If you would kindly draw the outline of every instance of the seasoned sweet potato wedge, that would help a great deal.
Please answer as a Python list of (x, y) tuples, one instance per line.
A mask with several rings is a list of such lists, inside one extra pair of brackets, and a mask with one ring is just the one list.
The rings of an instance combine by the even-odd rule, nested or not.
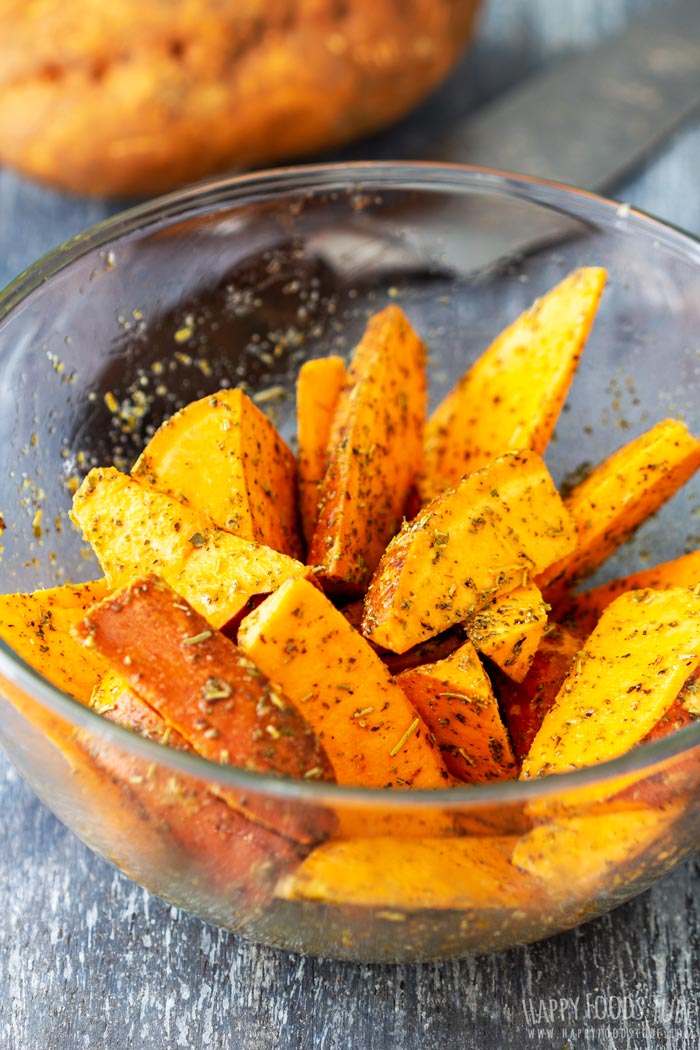
[(88, 703), (94, 686), (105, 668), (98, 654), (85, 650), (72, 634), (72, 629), (90, 607), (107, 596), (108, 586), (105, 578), (76, 585), (65, 585), (32, 593), (0, 595), (0, 637), (31, 666), (56, 686), (84, 704)]
[(504, 455), (485, 468), (463, 479), (457, 486), (435, 499), (390, 542), (366, 593), (363, 632), (372, 641), (399, 653), (469, 618), (495, 598), (525, 584), (545, 566), (569, 553), (576, 544), (576, 531), (540, 455), (529, 451)]
[(621, 879), (625, 880), (625, 870), (667, 834), (682, 811), (682, 807), (675, 803), (662, 807), (639, 806), (632, 810), (618, 811), (602, 809), (585, 814), (568, 816), (563, 815), (556, 821), (534, 828), (516, 844), (512, 857), (513, 866), (540, 879), (549, 896), (566, 898), (569, 893), (572, 874), (575, 879), (577, 894), (589, 893), (601, 882), (609, 893), (614, 889), (614, 873), (619, 872)]
[(142, 484), (187, 503), (195, 510), (207, 516), (221, 529), (241, 538), (255, 541), (294, 557), (301, 557), (296, 498), (296, 464), (293, 454), (266, 416), (240, 389), (226, 389), (190, 403), (163, 423), (150, 441), (132, 469), (132, 476)]
[[(97, 650), (147, 704), (199, 754), (213, 762), (297, 778), (334, 778), (324, 751), (305, 720), (227, 638), (215, 630), (163, 582), (152, 578), (136, 581), (93, 608), (76, 628), (86, 645)], [(252, 795), (249, 800), (220, 786), (214, 789), (227, 801), (279, 831), (303, 839), (318, 832), (298, 827), (309, 815), (286, 814), (283, 805)]]
[(528, 673), (547, 625), (548, 607), (535, 583), (527, 583), (497, 598), (468, 617), (463, 626), (467, 636), (481, 654), (489, 658), (514, 681), (522, 681)]
[(700, 444), (681, 421), (668, 418), (621, 448), (597, 467), (588, 477), (574, 488), (565, 501), (567, 509), (576, 524), (578, 535), (577, 548), (549, 566), (536, 580), (550, 604), (555, 605), (560, 602), (567, 588), (593, 571), (692, 476), (700, 465)]
[(308, 564), (316, 566), (325, 588), (352, 595), (361, 594), (387, 543), (400, 524), (406, 498), (421, 463), (426, 398), (425, 347), (398, 306), (391, 305), (371, 318), (364, 335), (354, 352), (332, 425), (329, 464), (322, 483), (317, 522), (309, 547)]
[(521, 776), (528, 778), (588, 766), (622, 755), (643, 740), (671, 708), (686, 681), (700, 664), (700, 590), (670, 589), (666, 591), (641, 590), (623, 594), (605, 610), (596, 628), (574, 660), (573, 666), (553, 705), (547, 713), (523, 763)]
[(321, 484), (328, 466), (330, 436), (333, 419), (347, 374), (344, 362), (339, 356), (329, 356), (305, 362), (299, 370), (296, 387), (297, 409), (298, 476), (299, 505), (304, 538), (309, 544), (316, 525)]
[(242, 610), (252, 596), (273, 590), (289, 576), (309, 574), (309, 570), (299, 562), (266, 546), (234, 536), (212, 525), (209, 519), (191, 507), (141, 484), (113, 468), (98, 468), (91, 471), (74, 497), (72, 516), (93, 548), (111, 587), (116, 588), (136, 576), (157, 574), (180, 594), (216, 628), (222, 627)]
[(562, 621), (568, 624), (578, 633), (584, 636), (591, 633), (604, 609), (619, 595), (628, 591), (647, 588), (662, 590), (672, 587), (692, 587), (700, 584), (700, 551), (695, 551), (678, 558), (616, 579), (586, 592), (579, 593), (569, 597), (558, 607), (557, 614)]
[(480, 783), (492, 780), (515, 778), (518, 771), (508, 735), (488, 677), (471, 642), (467, 641), (447, 658), (432, 664), (401, 672), (396, 680), (437, 740), (446, 766), (454, 776), (467, 783)]
[(431, 734), (373, 649), (319, 590), (306, 580), (289, 580), (243, 621), (238, 638), (242, 651), (295, 703), (324, 746), (339, 783), (379, 787), (443, 787), (451, 782)]
[[(143, 820), (172, 847), (176, 847), (195, 863), (200, 877), (203, 872), (210, 887), (242, 897), (262, 897), (286, 869), (297, 864), (304, 853), (299, 844), (249, 819), (208, 790), (201, 781), (170, 769), (167, 765), (149, 764), (137, 756), (103, 741), (98, 736), (82, 733), (81, 738), (83, 745), (93, 760), (139, 808)], [(177, 750), (193, 752), (191, 745), (132, 689), (120, 675), (108, 670), (94, 691), (91, 706), (108, 720)]]
[(420, 484), (422, 498), (429, 499), (457, 483), (463, 475), (473, 472), (507, 451), (529, 448), (542, 454), (547, 446), (566, 396), (595, 316), (606, 278), (606, 272), (598, 267), (576, 269), (545, 296), (537, 301), (496, 339), (460, 380), (434, 412), (426, 426), (424, 468)]
[(528, 752), (547, 712), (554, 704), (575, 657), (583, 645), (583, 639), (565, 627), (553, 624), (543, 636), (528, 673), (522, 681), (517, 682), (503, 673), (495, 672), (494, 683), (516, 756), (520, 763)]
[(322, 901), (331, 904), (349, 904), (372, 908), (395, 909), (399, 912), (423, 909), (513, 908), (533, 900), (538, 884), (512, 866), (511, 856), (515, 840), (507, 837), (424, 838), (404, 839), (389, 836), (328, 842), (314, 849), (296, 870), (282, 877), (275, 894), (286, 899)]
[(655, 725), (644, 739), (643, 743), (652, 742), (694, 723), (700, 719), (700, 667), (698, 667), (686, 681), (676, 699), (666, 713)]
[[(114, 670), (108, 661), (104, 661), (107, 669), (93, 690), (89, 703), (92, 709), (107, 720), (133, 731), (146, 738), (181, 751), (195, 753), (195, 750), (181, 734), (171, 725), (133, 689), (123, 675)], [(78, 628), (77, 635), (81, 646), (89, 652), (91, 647), (85, 647), (82, 629)]]

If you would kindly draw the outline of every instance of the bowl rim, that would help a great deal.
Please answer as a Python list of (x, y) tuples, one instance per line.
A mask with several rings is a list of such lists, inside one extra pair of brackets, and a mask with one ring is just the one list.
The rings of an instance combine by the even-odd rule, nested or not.
[[(292, 192), (360, 192), (368, 182), (375, 189), (478, 193), (521, 199), (587, 223), (615, 224), (617, 232), (641, 233), (700, 265), (700, 241), (683, 229), (643, 211), (587, 191), (544, 179), (477, 166), (416, 161), (358, 162), (300, 165), (215, 178), (143, 202), (100, 221), (48, 252), (24, 270), (0, 292), (0, 324), (41, 285), (89, 252), (168, 220), (180, 220), (193, 208), (199, 213)], [(398, 812), (435, 807), (450, 810), (527, 802), (596, 785), (634, 773), (653, 774), (657, 766), (700, 745), (700, 721), (603, 763), (531, 780), (504, 780), (472, 785), (462, 784), (447, 788), (401, 791), (298, 780), (215, 763), (197, 754), (178, 751), (112, 723), (46, 680), (0, 637), (0, 675), (61, 719), (149, 762), (156, 762), (207, 782), (308, 804), (353, 805)]]

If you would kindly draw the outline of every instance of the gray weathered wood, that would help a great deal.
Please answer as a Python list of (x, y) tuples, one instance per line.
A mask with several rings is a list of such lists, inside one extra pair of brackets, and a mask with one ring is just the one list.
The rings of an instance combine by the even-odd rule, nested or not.
[[(571, 1047), (697, 1048), (700, 1037), (697, 1002), (700, 991), (700, 883), (697, 860), (691, 861), (639, 899), (578, 931), (492, 958), (409, 967), (356, 966), (296, 957), (254, 946), (190, 918), (144, 892), (82, 846), (31, 794), (4, 759), (0, 759), (0, 882), (3, 904), (0, 930), (0, 1050), (66, 1050), (79, 1047), (150, 1050), (174, 1047), (214, 1047), (218, 1050), (390, 1050), (457, 1050), (564, 1046), (566, 1037), (562, 1023), (528, 1025), (527, 1013), (544, 1001), (578, 998), (578, 1022), (568, 1006)], [(439, 94), (389, 136), (349, 151), (348, 155), (416, 155), (436, 130), (552, 55), (565, 53), (623, 25), (627, 17), (662, 3), (645, 0), (492, 0), (476, 49)], [(0, 176), (0, 279), (3, 283), (44, 250), (114, 209), (102, 203), (63, 198), (4, 172)], [(686, 129), (618, 196), (700, 232), (700, 125)], [(633, 1018), (595, 1017), (595, 1008), (614, 1013), (626, 1002)]]

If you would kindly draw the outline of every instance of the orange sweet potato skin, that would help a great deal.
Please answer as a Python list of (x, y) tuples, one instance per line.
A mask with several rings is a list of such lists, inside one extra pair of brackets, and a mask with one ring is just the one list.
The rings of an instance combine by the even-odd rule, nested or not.
[(132, 469), (132, 475), (141, 483), (182, 501), (210, 518), (218, 528), (245, 539), (250, 539), (296, 558), (301, 557), (301, 546), (297, 523), (296, 488), (296, 463), (292, 453), (265, 415), (240, 389), (225, 389), (187, 405), (164, 422), (155, 433)]
[(258, 772), (273, 772), (301, 779), (312, 767), (326, 780), (333, 777), (321, 747), (300, 715), (274, 691), (267, 679), (219, 632), (211, 630), (209, 624), (168, 587), (154, 577), (135, 581), (92, 609), (78, 627), (89, 648), (94, 647), (122, 674), (145, 700), (202, 755), (211, 761), (239, 766)]
[(330, 356), (305, 362), (299, 370), (296, 387), (297, 407), (298, 481), (299, 503), (303, 534), (307, 544), (311, 541), (316, 524), (321, 483), (328, 467), (329, 447), (333, 419), (347, 374), (344, 362), (340, 357)]
[[(219, 893), (225, 892), (234, 899), (251, 899), (263, 897), (283, 873), (297, 864), (304, 854), (300, 845), (247, 818), (205, 788), (201, 781), (168, 768), (167, 764), (149, 764), (138, 757), (104, 742), (97, 735), (82, 734), (81, 744), (96, 764), (138, 809), (144, 821), (167, 845), (183, 854), (210, 888)], [(93, 707), (108, 720), (180, 751), (193, 752), (191, 745), (117, 675), (108, 671), (93, 697)]]
[(570, 669), (573, 660), (583, 643), (583, 639), (564, 627), (553, 624), (543, 637), (528, 674), (521, 682), (516, 682), (502, 672), (494, 671), (493, 679), (518, 762), (526, 756), (547, 712), (552, 706)]
[[(151, 577), (136, 581), (94, 608), (77, 628), (88, 646), (96, 649), (149, 705), (201, 755), (213, 762), (236, 765), (255, 772), (270, 772), (289, 777), (334, 779), (325, 752), (304, 720), (225, 636), (211, 629), (206, 621), (160, 581)], [(281, 832), (303, 840), (326, 831), (321, 820), (319, 828), (307, 828), (308, 814), (299, 814), (252, 794), (249, 803), (228, 789), (216, 788), (227, 801)]]
[(317, 523), (309, 547), (307, 563), (316, 567), (325, 588), (350, 595), (361, 594), (389, 539), (399, 526), (407, 496), (421, 461), (426, 400), (425, 347), (400, 309), (393, 304), (371, 317), (363, 338), (355, 349), (332, 425), (328, 467), (321, 486)]
[(479, 7), (478, 0), (425, 0), (408, 6), (400, 0), (354, 0), (350, 5), (331, 0), (154, 0), (79, 0), (41, 0), (40, 4), (5, 0), (0, 48), (0, 162), (76, 194), (147, 197), (222, 171), (258, 169), (324, 152), (373, 133), (402, 117), (441, 82), (461, 53), (471, 33)]

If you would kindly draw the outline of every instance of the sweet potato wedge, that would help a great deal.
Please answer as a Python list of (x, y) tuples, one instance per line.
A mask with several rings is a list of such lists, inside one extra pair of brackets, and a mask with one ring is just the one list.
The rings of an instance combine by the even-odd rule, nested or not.
[[(296, 865), (305, 853), (299, 844), (251, 821), (208, 790), (201, 781), (168, 768), (167, 764), (149, 764), (137, 756), (103, 741), (99, 737), (81, 733), (81, 741), (91, 758), (113, 781), (121, 786), (127, 798), (138, 807), (144, 821), (172, 847), (180, 850), (196, 867), (199, 879), (203, 876), (213, 890), (250, 898), (264, 896), (286, 868)], [(193, 752), (191, 745), (136, 693), (120, 675), (108, 670), (93, 693), (91, 706), (108, 720), (177, 750)]]
[(578, 633), (584, 636), (591, 633), (605, 608), (619, 595), (628, 591), (647, 588), (662, 590), (672, 587), (692, 587), (700, 584), (700, 551), (694, 551), (676, 559), (619, 578), (588, 591), (569, 596), (558, 608), (557, 614), (560, 619)]
[(535, 583), (527, 583), (497, 598), (468, 617), (463, 625), (467, 636), (481, 654), (489, 658), (514, 681), (522, 681), (528, 673), (547, 625), (548, 607)]
[(595, 316), (606, 278), (606, 270), (590, 267), (575, 270), (545, 296), (538, 300), (496, 339), (460, 380), (435, 411), (426, 425), (424, 467), (420, 482), (421, 495), (427, 500), (457, 483), (463, 475), (483, 467), (493, 459), (510, 450), (531, 449), (542, 454), (547, 446), (569, 388)]
[[(305, 720), (227, 638), (215, 630), (163, 582), (152, 578), (135, 581), (92, 609), (76, 628), (84, 643), (98, 651), (146, 703), (199, 754), (213, 762), (234, 765), (256, 772), (270, 772), (287, 777), (332, 779), (332, 771), (323, 750)], [(213, 789), (233, 806), (278, 831), (304, 841), (317, 832), (301, 826), (309, 815), (286, 810), (279, 802), (250, 794), (250, 799), (220, 786)]]
[(577, 548), (549, 566), (535, 581), (553, 606), (560, 602), (567, 588), (593, 571), (692, 476), (700, 465), (700, 444), (679, 420), (667, 419), (616, 451), (570, 492), (565, 501), (566, 507), (576, 524), (578, 535)]
[(521, 776), (526, 778), (567, 771), (611, 759), (623, 754), (642, 741), (673, 705), (684, 684), (700, 663), (700, 591), (678, 588), (660, 592), (651, 590), (633, 591), (619, 597), (605, 610), (595, 630), (576, 657), (571, 672), (547, 714), (523, 762)]
[(388, 546), (366, 593), (363, 632), (373, 642), (399, 653), (467, 619), (495, 598), (527, 583), (533, 575), (574, 549), (577, 534), (540, 456), (532, 451), (506, 454), (431, 502), (415, 520), (406, 524)]
[(696, 668), (692, 675), (687, 679), (677, 697), (669, 709), (647, 734), (642, 743), (646, 743), (661, 739), (671, 733), (684, 728), (700, 719), (700, 668)]
[(396, 679), (417, 712), (429, 728), (437, 741), (446, 766), (455, 777), (466, 783), (480, 783), (498, 779), (516, 778), (518, 771), (508, 734), (500, 715), (499, 708), (488, 677), (471, 642), (467, 641), (447, 658), (432, 664), (402, 672)]
[(363, 591), (387, 543), (400, 524), (406, 498), (421, 463), (426, 398), (425, 347), (398, 306), (391, 305), (370, 319), (363, 337), (354, 352), (332, 425), (329, 464), (322, 483), (317, 522), (309, 547), (308, 563), (316, 567), (325, 588), (355, 596)]
[(528, 673), (522, 681), (517, 682), (502, 672), (495, 671), (493, 680), (517, 759), (520, 763), (528, 752), (548, 710), (552, 707), (570, 669), (575, 656), (583, 646), (583, 639), (565, 627), (553, 624), (543, 636)]
[(609, 811), (604, 808), (586, 814), (567, 816), (535, 828), (518, 842), (513, 851), (512, 862), (515, 867), (539, 879), (546, 888), (548, 896), (566, 898), (570, 896), (573, 878), (576, 897), (591, 893), (599, 883), (606, 892), (613, 894), (616, 876), (626, 884), (625, 870), (667, 834), (683, 810), (676, 803), (663, 807), (637, 807), (633, 810)]
[[(124, 676), (113, 669), (109, 662), (105, 661), (107, 669), (95, 687), (90, 698), (89, 705), (96, 713), (115, 724), (131, 730), (146, 738), (180, 751), (194, 753), (194, 749), (187, 740), (136, 692), (132, 688)], [(80, 644), (86, 648), (79, 629)]]
[(266, 416), (240, 389), (225, 389), (191, 403), (162, 423), (132, 468), (132, 476), (142, 484), (186, 503), (212, 520), (217, 527), (243, 539), (253, 540), (298, 559), (301, 555), (296, 498), (296, 464), (293, 454)]
[(73, 636), (72, 629), (90, 607), (107, 596), (108, 586), (105, 578), (76, 585), (66, 585), (30, 593), (0, 595), (0, 637), (37, 671), (59, 688), (85, 704), (89, 702), (92, 690), (105, 667), (98, 654), (87, 651)]
[(112, 589), (124, 584), (134, 577), (157, 573), (216, 628), (222, 627), (242, 610), (252, 596), (273, 590), (289, 576), (309, 574), (309, 569), (293, 559), (266, 546), (234, 536), (212, 525), (209, 519), (191, 507), (141, 484), (113, 468), (97, 468), (89, 474), (75, 495), (72, 516), (93, 548)]
[(281, 879), (276, 889), (276, 896), (296, 900), (310, 900), (396, 910), (399, 914), (418, 909), (477, 909), (518, 907), (535, 900), (537, 883), (513, 866), (510, 859), (515, 840), (511, 838), (431, 838), (403, 839), (388, 836), (327, 842), (314, 849), (298, 868)]
[(442, 787), (451, 782), (432, 736), (376, 653), (319, 590), (306, 580), (289, 580), (243, 621), (238, 638), (240, 649), (269, 677), (300, 710), (326, 750), (338, 783), (379, 787)]
[(333, 419), (347, 374), (344, 362), (339, 356), (329, 356), (305, 362), (299, 370), (296, 387), (297, 412), (298, 476), (299, 505), (303, 536), (309, 544), (316, 524), (321, 483), (328, 467), (330, 435)]

